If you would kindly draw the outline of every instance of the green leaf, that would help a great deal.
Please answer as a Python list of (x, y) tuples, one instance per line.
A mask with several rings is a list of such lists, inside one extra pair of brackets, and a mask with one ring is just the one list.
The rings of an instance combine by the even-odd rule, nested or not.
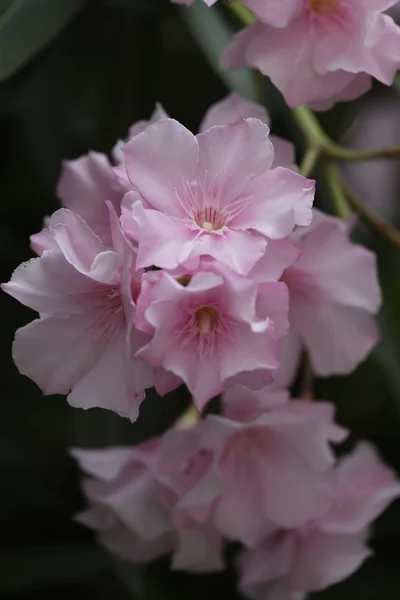
[(218, 76), (228, 88), (253, 101), (257, 101), (257, 93), (254, 74), (248, 69), (238, 69), (230, 71), (223, 71), (219, 66), (220, 57), (222, 52), (231, 40), (236, 30), (224, 17), (222, 13), (217, 10), (208, 8), (202, 1), (189, 7), (181, 8), (181, 15), (183, 19), (201, 48), (209, 63)]
[(0, 8), (6, 7), (4, 11), (0, 13), (0, 82), (4, 81), (23, 66), (56, 37), (69, 22), (81, 7), (85, 4), (87, 0), (15, 0), (8, 5), (2, 0)]

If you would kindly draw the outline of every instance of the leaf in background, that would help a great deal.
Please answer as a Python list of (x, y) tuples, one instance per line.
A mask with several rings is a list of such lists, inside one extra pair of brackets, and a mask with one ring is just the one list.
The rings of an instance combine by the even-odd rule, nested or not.
[(84, 577), (97, 576), (105, 572), (110, 572), (110, 567), (107, 555), (99, 548), (91, 544), (76, 544), (66, 545), (52, 545), (33, 546), (22, 549), (8, 546), (1, 549), (3, 576), (0, 583), (0, 595), (14, 593), (24, 594), (31, 590), (42, 590), (48, 586), (79, 580)]
[(400, 72), (398, 72), (394, 80), (394, 84), (393, 85), (396, 91), (400, 93)]
[(81, 7), (85, 4), (87, 0), (15, 0), (9, 5), (2, 0), (0, 4), (0, 82), (8, 78), (30, 60), (44, 47), (53, 40), (68, 23)]
[(229, 71), (223, 71), (219, 66), (219, 62), (221, 54), (236, 32), (235, 28), (228, 23), (220, 11), (213, 9), (209, 9), (203, 2), (199, 2), (192, 6), (180, 9), (182, 17), (198, 43), (214, 71), (228, 88), (253, 101), (257, 101), (257, 94), (254, 75), (249, 69), (240, 69)]

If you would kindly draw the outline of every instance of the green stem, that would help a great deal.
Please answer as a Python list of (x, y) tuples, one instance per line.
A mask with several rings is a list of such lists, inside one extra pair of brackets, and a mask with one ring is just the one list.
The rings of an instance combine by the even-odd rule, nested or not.
[(246, 26), (252, 24), (255, 20), (254, 16), (250, 9), (249, 9), (240, 2), (232, 2), (234, 3), (229, 3), (229, 7), (236, 16), (240, 21), (242, 23)]
[(330, 146), (331, 141), (327, 134), (323, 130), (314, 114), (305, 106), (300, 106), (292, 109), (292, 113), (296, 121), (310, 145), (318, 147), (325, 150), (325, 148)]
[(326, 147), (326, 151), (331, 157), (342, 160), (351, 160), (360, 161), (387, 158), (400, 158), (400, 147), (392, 147), (380, 149), (363, 151), (361, 150), (350, 149), (332, 142)]
[(312, 173), (321, 153), (321, 151), (318, 147), (314, 146), (310, 146), (307, 150), (305, 154), (302, 162), (300, 168), (300, 173), (305, 177), (309, 177)]
[(372, 211), (372, 210), (365, 206), (346, 182), (342, 181), (342, 188), (351, 206), (369, 228), (373, 229), (381, 235), (385, 237), (398, 247), (400, 247), (400, 232), (389, 223), (382, 219)]
[(325, 177), (329, 185), (336, 216), (343, 218), (348, 218), (352, 214), (345, 194), (343, 189), (341, 177), (336, 165), (331, 162), (327, 162), (324, 166)]

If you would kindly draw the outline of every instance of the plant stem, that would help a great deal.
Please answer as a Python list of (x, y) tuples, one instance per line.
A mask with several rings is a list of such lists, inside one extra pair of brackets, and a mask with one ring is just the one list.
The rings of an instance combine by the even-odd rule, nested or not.
[(346, 219), (352, 214), (345, 194), (343, 188), (341, 176), (335, 164), (332, 161), (325, 163), (324, 168), (325, 176), (329, 185), (336, 216)]
[(307, 149), (300, 167), (300, 173), (305, 177), (309, 177), (312, 173), (317, 162), (320, 156), (321, 152), (319, 148), (314, 146), (312, 146)]
[(292, 109), (292, 113), (310, 146), (319, 147), (323, 153), (332, 158), (343, 160), (357, 160), (355, 161), (372, 160), (386, 158), (400, 158), (400, 146), (369, 150), (358, 150), (347, 148), (335, 143), (323, 130), (314, 114), (305, 106), (301, 106), (296, 108)]
[(331, 144), (331, 140), (323, 130), (314, 114), (305, 106), (300, 106), (292, 109), (292, 113), (301, 130), (311, 146), (315, 146), (324, 150)]
[(250, 9), (249, 9), (240, 2), (232, 2), (234, 3), (229, 3), (229, 7), (232, 11), (242, 23), (246, 26), (252, 24), (255, 20), (254, 16)]
[(326, 148), (326, 152), (333, 158), (344, 160), (351, 160), (360, 161), (390, 158), (400, 158), (400, 147), (394, 147), (372, 150), (365, 150), (367, 151), (351, 149), (331, 142)]
[(389, 240), (398, 247), (400, 247), (400, 231), (395, 228), (389, 223), (378, 216), (370, 209), (364, 205), (350, 186), (346, 182), (342, 180), (342, 188), (346, 196), (348, 201), (354, 210), (368, 227), (374, 230)]

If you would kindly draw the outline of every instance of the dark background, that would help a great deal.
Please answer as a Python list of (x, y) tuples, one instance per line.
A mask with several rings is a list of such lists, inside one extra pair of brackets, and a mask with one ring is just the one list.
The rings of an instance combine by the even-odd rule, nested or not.
[[(109, 153), (116, 140), (125, 137), (131, 123), (149, 116), (159, 100), (170, 115), (195, 131), (207, 107), (224, 96), (228, 91), (204, 57), (177, 11), (165, 0), (82, 0), (81, 7), (49, 44), (0, 84), (0, 281), (7, 281), (18, 264), (30, 258), (29, 235), (41, 229), (43, 217), (59, 207), (55, 190), (63, 159), (75, 158), (91, 149)], [(167, 576), (164, 564), (153, 567), (144, 575), (140, 570), (118, 566), (96, 545), (92, 535), (70, 519), (84, 505), (78, 487), (79, 475), (66, 450), (72, 445), (95, 446), (140, 439), (161, 431), (173, 419), (184, 399), (177, 394), (160, 405), (153, 396), (145, 405), (140, 421), (133, 426), (104, 411), (71, 409), (62, 397), (43, 397), (38, 387), (18, 374), (10, 356), (14, 330), (33, 319), (33, 313), (2, 292), (0, 296), (0, 599), (70, 599), (76, 593), (123, 600), (135, 593), (147, 600), (211, 596), (217, 598), (233, 597), (233, 582), (230, 576), (194, 577), (179, 575)], [(349, 377), (316, 382), (319, 396), (337, 402), (339, 422), (353, 428), (353, 438), (366, 437), (376, 442), (387, 461), (400, 471), (400, 303), (399, 250), (359, 226), (354, 235), (378, 251), (386, 305), (381, 316), (383, 340), (368, 361)], [(396, 503), (378, 523), (372, 543), (378, 552), (353, 578), (317, 597), (328, 599), (396, 600), (400, 599), (400, 507)], [(370, 146), (400, 143), (400, 100), (395, 91), (378, 87), (366, 98), (323, 115), (324, 125), (337, 140), (342, 136), (351, 143)], [(366, 202), (399, 226), (399, 166), (393, 163), (358, 166), (346, 171)], [(299, 142), (298, 134), (278, 94), (266, 85), (261, 91), (273, 116), (273, 130)], [(332, 210), (329, 195), (321, 179), (317, 203), (327, 211)], [(29, 19), (22, 23), (18, 32), (22, 45), (30, 25)], [(0, 2), (0, 55), (7, 50), (2, 42), (1, 11), (9, 1)], [(229, 28), (238, 26), (227, 18)]]

